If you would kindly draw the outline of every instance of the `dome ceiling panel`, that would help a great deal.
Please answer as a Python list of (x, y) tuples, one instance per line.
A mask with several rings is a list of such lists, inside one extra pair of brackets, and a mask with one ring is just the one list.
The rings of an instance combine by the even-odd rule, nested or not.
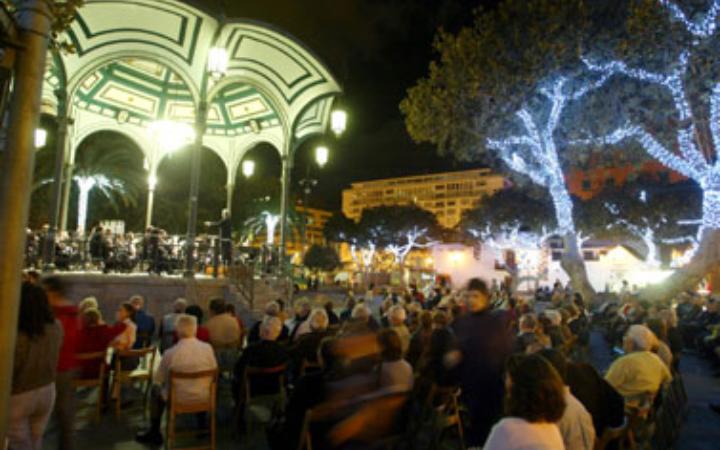
[[(75, 100), (77, 106), (106, 116), (143, 124), (162, 119), (193, 123), (195, 119), (195, 108), (191, 93), (182, 81), (172, 70), (161, 64), (148, 60), (137, 58), (126, 58), (110, 64), (92, 73), (81, 82)], [(280, 125), (277, 115), (266, 98), (253, 87), (242, 83), (233, 83), (221, 90), (212, 103), (208, 111), (208, 126), (213, 134), (237, 136), (247, 133), (256, 133), (262, 129)]]
[[(67, 33), (73, 44), (79, 57), (91, 52), (108, 46), (130, 42), (141, 43), (161, 48), (174, 54), (189, 64), (193, 64), (193, 59), (204, 18), (194, 9), (177, 2), (162, 0), (129, 0), (120, 2), (109, 0), (88, 1), (82, 8)], [(118, 18), (126, 24), (118, 27)]]

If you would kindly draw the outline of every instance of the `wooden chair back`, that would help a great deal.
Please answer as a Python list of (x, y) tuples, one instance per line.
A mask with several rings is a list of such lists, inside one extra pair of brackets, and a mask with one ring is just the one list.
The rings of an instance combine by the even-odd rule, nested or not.
[[(216, 426), (217, 392), (219, 369), (215, 369), (195, 372), (183, 372), (171, 370), (170, 373), (168, 399), (167, 440), (168, 449), (176, 448), (175, 445), (177, 436), (189, 433), (176, 432), (176, 419), (178, 415), (204, 413), (208, 413), (210, 421), (209, 428), (210, 439), (208, 446), (196, 447), (192, 447), (195, 449), (201, 448), (213, 450), (216, 448)], [(177, 384), (186, 381), (200, 380), (203, 379), (209, 379), (209, 390), (207, 400), (205, 401), (189, 403), (183, 403), (177, 400)], [(196, 433), (195, 429), (191, 433)]]
[(283, 364), (273, 367), (267, 368), (255, 367), (249, 366), (245, 368), (244, 376), (245, 396), (246, 403), (249, 403), (252, 398), (251, 380), (256, 377), (262, 376), (263, 377), (276, 377), (278, 384), (278, 393), (284, 397), (285, 385), (285, 374), (287, 369), (287, 365)]
[(629, 441), (629, 430), (630, 422), (628, 417), (626, 416), (622, 425), (618, 427), (605, 429), (602, 435), (599, 439), (596, 440), (595, 446), (595, 450), (605, 450), (611, 442), (617, 442), (617, 450), (624, 450), (627, 448), (626, 443), (630, 444)]
[[(117, 417), (121, 415), (122, 393), (121, 385), (126, 384), (131, 384), (138, 381), (144, 383), (142, 408), (145, 412), (152, 384), (152, 377), (156, 351), (156, 347), (146, 347), (148, 348), (115, 351), (113, 381), (113, 392), (116, 402), (115, 408)], [(139, 364), (136, 368), (129, 370), (123, 369), (123, 361), (139, 360)]]
[[(108, 351), (104, 350), (103, 351), (77, 354), (76, 358), (78, 362), (98, 362), (98, 376), (95, 378), (81, 378), (79, 377), (73, 380), (73, 384), (75, 388), (82, 388), (87, 387), (92, 388), (96, 387), (98, 390), (97, 403), (94, 405), (95, 409), (94, 419), (97, 423), (100, 421), (104, 396), (104, 382), (107, 372), (107, 364), (106, 359)], [(79, 409), (83, 409), (82, 404)]]

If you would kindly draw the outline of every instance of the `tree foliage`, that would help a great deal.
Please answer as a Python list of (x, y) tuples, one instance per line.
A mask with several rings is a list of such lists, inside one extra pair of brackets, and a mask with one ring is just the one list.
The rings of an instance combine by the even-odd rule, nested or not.
[(315, 244), (309, 248), (304, 257), (303, 264), (311, 270), (322, 271), (332, 271), (342, 266), (338, 253), (334, 248), (327, 246), (322, 246)]
[(392, 245), (402, 246), (408, 244), (408, 235), (415, 230), (420, 230), (423, 240), (431, 239), (439, 233), (440, 227), (434, 214), (415, 205), (407, 205), (403, 206), (381, 206), (364, 209), (358, 225), (360, 233), (364, 234), (367, 240), (372, 241), (378, 248), (386, 248)]
[(505, 0), (493, 11), (478, 11), (473, 25), (453, 34), (441, 31), (435, 41), (436, 60), (430, 63), (427, 76), (410, 89), (399, 107), (405, 116), (408, 132), (415, 141), (435, 143), (440, 153), (451, 155), (461, 160), (477, 159), (483, 151), (487, 137), (492, 137), (507, 119), (514, 114), (527, 99), (535, 95), (538, 83), (559, 72), (574, 72), (578, 68), (582, 51), (597, 34), (607, 31), (596, 25), (601, 20), (607, 23), (618, 20), (619, 12), (606, 2), (588, 2), (580, 0)]
[(702, 192), (696, 183), (688, 180), (676, 183), (670, 183), (655, 176), (641, 176), (632, 182), (617, 186), (607, 186), (590, 200), (577, 203), (576, 218), (579, 228), (586, 234), (596, 238), (620, 241), (631, 239), (641, 239), (649, 229), (657, 244), (672, 242), (695, 235), (698, 221), (701, 215)]
[(515, 230), (524, 232), (539, 233), (553, 228), (555, 220), (553, 212), (553, 203), (537, 189), (514, 187), (499, 191), (491, 196), (482, 198), (476, 207), (465, 212), (459, 225), (460, 230), (468, 237), (477, 239), (481, 235), (503, 233)]

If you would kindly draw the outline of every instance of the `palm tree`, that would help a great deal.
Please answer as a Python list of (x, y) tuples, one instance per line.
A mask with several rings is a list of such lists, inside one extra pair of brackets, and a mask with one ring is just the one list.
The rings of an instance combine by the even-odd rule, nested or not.
[(79, 190), (77, 228), (78, 233), (85, 233), (86, 227), (89, 195), (96, 187), (117, 213), (120, 203), (126, 207), (137, 205), (137, 196), (140, 190), (141, 182), (138, 172), (130, 170), (136, 162), (132, 155), (133, 147), (125, 138), (112, 134), (96, 134), (85, 140), (79, 149), (76, 157), (73, 180), (77, 183)]
[[(262, 206), (260, 206), (260, 212), (251, 216), (244, 221), (242, 235), (244, 240), (253, 241), (254, 237), (264, 231), (266, 234), (266, 245), (273, 246), (275, 242), (275, 233), (281, 219), (279, 202), (270, 200), (268, 197), (260, 200)], [(293, 232), (300, 233), (300, 221), (295, 208), (288, 208), (288, 219), (289, 237)]]

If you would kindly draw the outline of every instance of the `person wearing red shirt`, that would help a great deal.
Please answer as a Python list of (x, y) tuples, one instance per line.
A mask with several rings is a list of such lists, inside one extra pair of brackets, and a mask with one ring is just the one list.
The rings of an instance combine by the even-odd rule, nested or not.
[(76, 358), (80, 324), (77, 307), (67, 300), (64, 283), (58, 278), (53, 277), (41, 280), (56, 319), (61, 323), (63, 330), (63, 337), (57, 369), (55, 414), (58, 420), (60, 430), (59, 449), (68, 450), (74, 448), (75, 389), (73, 385), (73, 381), (77, 374), (79, 366)]
[[(191, 305), (186, 308), (185, 313), (186, 314), (196, 317), (197, 321), (197, 325), (196, 338), (203, 342), (210, 343), (210, 338), (209, 331), (206, 327), (201, 325), (204, 314), (202, 309), (196, 305)], [(178, 337), (177, 333), (174, 333), (173, 338), (173, 344), (178, 343)]]
[[(82, 326), (79, 337), (77, 350), (78, 354), (89, 353), (94, 353), (106, 351), (113, 339), (124, 331), (126, 325), (121, 322), (113, 326), (109, 326), (102, 321), (102, 317), (100, 311), (95, 308), (86, 309), (82, 314)], [(100, 365), (100, 360), (86, 360), (79, 362), (79, 377), (82, 379), (93, 379), (99, 377)]]

